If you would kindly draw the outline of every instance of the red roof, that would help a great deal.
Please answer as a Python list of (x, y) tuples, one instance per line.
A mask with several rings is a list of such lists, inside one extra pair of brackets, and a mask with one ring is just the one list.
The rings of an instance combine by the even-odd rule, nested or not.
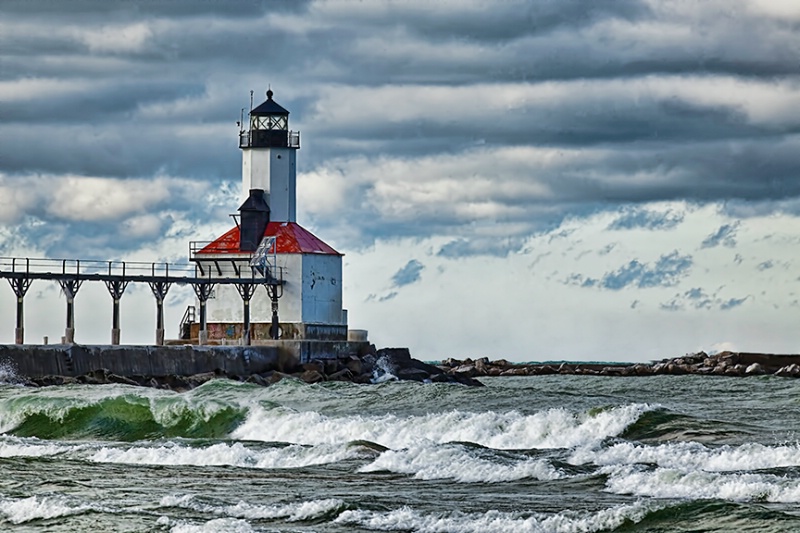
[[(298, 224), (293, 222), (269, 222), (263, 236), (276, 236), (276, 252), (281, 254), (300, 253), (336, 255), (342, 255), (331, 247)], [(238, 225), (227, 232), (216, 240), (197, 251), (197, 255), (204, 254), (248, 254), (251, 252), (241, 251), (239, 247), (240, 241), (240, 233)]]

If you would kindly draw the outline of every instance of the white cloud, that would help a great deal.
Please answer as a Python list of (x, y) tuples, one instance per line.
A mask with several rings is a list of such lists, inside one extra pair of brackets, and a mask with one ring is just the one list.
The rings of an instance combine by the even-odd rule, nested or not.
[(120, 53), (141, 51), (152, 37), (154, 33), (149, 23), (138, 22), (132, 24), (110, 25), (97, 29), (75, 29), (76, 37), (88, 46), (92, 52), (107, 53)]

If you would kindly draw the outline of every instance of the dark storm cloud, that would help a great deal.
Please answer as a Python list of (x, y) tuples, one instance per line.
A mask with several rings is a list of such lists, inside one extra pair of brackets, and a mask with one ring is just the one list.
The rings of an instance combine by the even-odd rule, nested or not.
[[(636, 0), (602, 1), (414, 2), (116, 1), (8, 1), (0, 6), (0, 176), (25, 180), (32, 175), (149, 178), (165, 175), (215, 184), (241, 175), (235, 124), (252, 88), (257, 105), (271, 82), (279, 102), (291, 111), (291, 126), (304, 132), (298, 166), (300, 172), (340, 171), (344, 175), (341, 208), (307, 215), (316, 226), (331, 228), (356, 248), (381, 238), (446, 234), (454, 239), (438, 252), (445, 257), (509, 253), (532, 232), (550, 228), (566, 217), (657, 201), (726, 202), (727, 208), (745, 211), (757, 202), (759, 213), (800, 208), (800, 115), (797, 110), (798, 21), (735, 2), (655, 3)], [(636, 209), (620, 216), (611, 228), (667, 229), (680, 220)], [(480, 229), (495, 224), (508, 224), (508, 238), (491, 247)], [(52, 208), (30, 208), (43, 221), (59, 220)], [(176, 199), (177, 210), (197, 210), (196, 205)]]

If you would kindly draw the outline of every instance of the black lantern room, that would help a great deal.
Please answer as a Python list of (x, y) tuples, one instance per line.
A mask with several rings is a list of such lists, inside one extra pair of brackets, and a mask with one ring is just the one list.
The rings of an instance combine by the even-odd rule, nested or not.
[(240, 148), (299, 148), (299, 133), (288, 131), (288, 111), (273, 100), (273, 91), (267, 90), (267, 100), (250, 111), (249, 116), (249, 130), (240, 132)]

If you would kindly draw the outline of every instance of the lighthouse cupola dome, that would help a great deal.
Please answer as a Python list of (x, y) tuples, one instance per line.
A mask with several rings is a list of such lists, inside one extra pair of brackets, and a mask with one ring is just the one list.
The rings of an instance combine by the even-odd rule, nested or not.
[(289, 111), (273, 100), (273, 90), (267, 90), (267, 100), (251, 110), (249, 114), (249, 130), (241, 132), (240, 147), (244, 148), (299, 147), (299, 135), (289, 133), (288, 122)]

